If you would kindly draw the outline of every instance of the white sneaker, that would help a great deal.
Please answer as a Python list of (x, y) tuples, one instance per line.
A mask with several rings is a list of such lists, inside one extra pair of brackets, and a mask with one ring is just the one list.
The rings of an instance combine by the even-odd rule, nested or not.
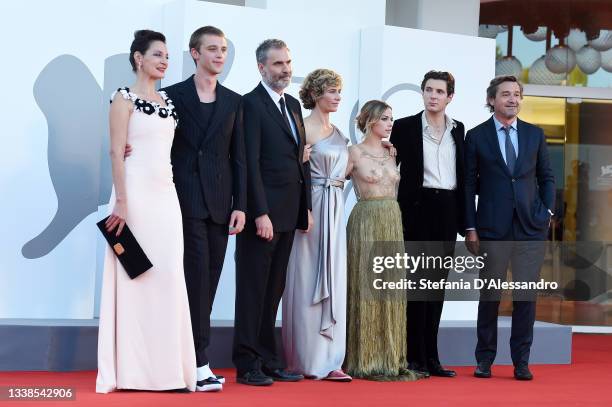
[(218, 383), (224, 384), (226, 379), (222, 376), (216, 376), (212, 371), (209, 366), (209, 364), (207, 364), (197, 368), (197, 375), (198, 381), (200, 381), (209, 378), (213, 378), (220, 382)]
[(205, 392), (212, 392), (221, 391), (222, 389), (222, 384), (216, 379), (212, 377), (203, 380), (197, 381), (196, 390), (196, 391)]
[(197, 368), (197, 375), (198, 381), (201, 381), (205, 379), (211, 378), (216, 379), (219, 383), (224, 384), (225, 384), (225, 378), (222, 376), (218, 376), (213, 373), (208, 364), (202, 366)]

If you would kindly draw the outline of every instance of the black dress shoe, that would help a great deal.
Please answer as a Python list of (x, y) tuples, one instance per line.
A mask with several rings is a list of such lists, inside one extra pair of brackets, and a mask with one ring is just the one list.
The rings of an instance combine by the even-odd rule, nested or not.
[(533, 379), (533, 376), (528, 367), (528, 365), (524, 364), (526, 365), (520, 365), (515, 367), (514, 371), (514, 375), (515, 379), (519, 380), (528, 381)]
[(290, 373), (283, 369), (272, 369), (262, 368), (263, 373), (271, 378), (272, 380), (282, 382), (295, 382), (303, 380), (304, 376), (300, 374)]
[(256, 386), (268, 386), (273, 384), (273, 379), (267, 376), (257, 369), (254, 369), (242, 375), (237, 375), (237, 382), (242, 384)]
[(482, 361), (483, 362), (478, 362), (478, 364), (474, 372), (474, 376), (480, 378), (489, 378), (492, 376), (491, 369), (491, 364), (490, 362)]
[(456, 372), (452, 370), (448, 370), (443, 368), (439, 362), (435, 361), (430, 361), (428, 365), (428, 370), (431, 376), (444, 377), (454, 377), (456, 376)]
[(428, 378), (430, 377), (430, 373), (426, 367), (417, 362), (409, 362), (406, 368), (414, 372), (424, 378)]

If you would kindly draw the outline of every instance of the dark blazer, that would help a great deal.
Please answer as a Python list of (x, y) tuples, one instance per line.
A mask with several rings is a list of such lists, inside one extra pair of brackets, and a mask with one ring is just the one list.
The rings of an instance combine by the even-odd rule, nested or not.
[(216, 106), (208, 128), (204, 128), (200, 114), (200, 103), (193, 76), (186, 80), (164, 89), (175, 105), (179, 120), (174, 138), (171, 155), (174, 179), (183, 216), (188, 217), (203, 217), (205, 207), (212, 221), (219, 224), (224, 224), (228, 222), (232, 210), (246, 211), (246, 194), (247, 190), (246, 163), (243, 130), (243, 112), (241, 96), (218, 83), (216, 87)]
[[(399, 119), (394, 122), (390, 140), (397, 150), (397, 164), (401, 163), (400, 170), (401, 177), (398, 192), (398, 201), (402, 210), (402, 216), (408, 216), (412, 213), (417, 213), (410, 209), (421, 204), (421, 190), (423, 185), (424, 173), (423, 139), (422, 116), (423, 110), (415, 115)], [(464, 184), (465, 180), (464, 169), (464, 142), (465, 128), (461, 122), (455, 120), (456, 126), (450, 131), (456, 146), (456, 168), (457, 186), (456, 190), (457, 210), (457, 233), (464, 235), (465, 231), (464, 212)]]
[(296, 126), (300, 139), (298, 144), (284, 121), (281, 113), (261, 83), (255, 89), (243, 96), (245, 138), (248, 174), (248, 200), (247, 219), (251, 221), (264, 214), (268, 214), (272, 222), (274, 231), (283, 232), (307, 228), (308, 222), (307, 210), (311, 209), (310, 170), (309, 162), (302, 164), (303, 151), (305, 142), (305, 130), (299, 102), (290, 95), (285, 94), (286, 105)]
[[(504, 238), (512, 226), (515, 208), (520, 225), (519, 235), (513, 238), (517, 240), (541, 240), (546, 238), (550, 216), (547, 209), (554, 209), (555, 189), (554, 178), (550, 165), (545, 137), (541, 128), (520, 120), (517, 121), (518, 139), (518, 154), (514, 173), (511, 174), (502, 156), (493, 117), (467, 132), (465, 147), (466, 177), (465, 193), (466, 205), (466, 228), (476, 228), (480, 237), (495, 240)], [(475, 200), (478, 185), (479, 190), (478, 211), (476, 211)]]

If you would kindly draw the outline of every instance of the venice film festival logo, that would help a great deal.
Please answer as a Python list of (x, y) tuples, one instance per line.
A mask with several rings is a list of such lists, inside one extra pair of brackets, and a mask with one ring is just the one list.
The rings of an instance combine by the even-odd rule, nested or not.
[[(127, 61), (129, 54), (123, 53), (106, 58), (104, 64), (104, 80), (101, 88), (86, 65), (78, 58), (72, 55), (60, 55), (49, 62), (38, 75), (33, 87), (34, 99), (45, 116), (48, 127), (48, 149), (47, 158), (50, 177), (58, 200), (56, 213), (47, 225), (35, 236), (23, 245), (22, 254), (25, 258), (34, 259), (45, 256), (67, 237), (74, 228), (89, 215), (98, 211), (99, 206), (108, 205), (112, 189), (111, 166), (109, 152), (110, 147), (108, 122), (109, 98), (113, 91), (133, 81), (133, 74)], [(385, 100), (401, 90), (421, 93), (420, 86), (409, 83), (402, 83), (392, 87), (382, 94), (381, 99)], [(228, 39), (228, 55), (224, 71), (219, 78), (222, 83), (231, 71), (235, 55), (235, 45)], [(354, 124), (359, 105), (358, 99), (353, 105), (348, 125), (351, 142), (355, 145), (358, 141)], [(183, 81), (193, 73), (193, 60), (186, 50), (183, 54)], [(69, 88), (75, 90), (79, 97), (65, 97), (58, 104), (58, 95), (64, 95)], [(294, 76), (292, 82), (300, 85), (305, 78)], [(346, 198), (353, 187), (349, 181), (344, 192)]]
[(601, 166), (601, 174), (598, 179), (598, 183), (600, 186), (607, 187), (612, 187), (612, 164), (609, 165)]

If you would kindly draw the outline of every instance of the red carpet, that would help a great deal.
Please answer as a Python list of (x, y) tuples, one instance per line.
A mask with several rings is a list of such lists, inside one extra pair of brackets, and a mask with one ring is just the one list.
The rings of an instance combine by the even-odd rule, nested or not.
[(480, 406), (486, 403), (495, 406), (612, 406), (612, 335), (596, 335), (574, 334), (573, 339), (573, 365), (534, 365), (531, 370), (536, 378), (531, 382), (518, 382), (512, 378), (512, 366), (494, 366), (492, 379), (477, 379), (472, 377), (473, 367), (457, 367), (458, 377), (453, 379), (431, 378), (416, 382), (384, 383), (356, 380), (351, 383), (334, 383), (307, 380), (299, 383), (277, 383), (267, 388), (256, 388), (235, 383), (235, 371), (230, 369), (219, 370), (229, 379), (221, 393), (193, 393), (117, 392), (106, 395), (95, 394), (95, 371), (67, 373), (41, 372), (0, 372), (0, 386), (70, 386), (76, 388), (76, 401), (50, 402), (46, 403), (21, 401), (17, 403), (0, 401), (0, 405), (24, 406), (28, 405), (103, 406), (232, 406), (313, 406), (402, 406), (406, 407), (427, 405)]

